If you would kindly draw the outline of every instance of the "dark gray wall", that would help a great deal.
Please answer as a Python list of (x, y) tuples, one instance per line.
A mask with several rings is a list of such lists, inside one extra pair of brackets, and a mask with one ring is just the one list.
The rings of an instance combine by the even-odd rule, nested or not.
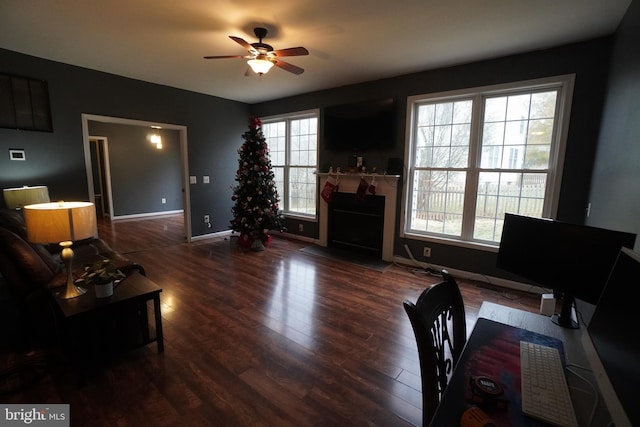
[[(177, 210), (183, 209), (182, 182), (183, 182), (180, 149), (180, 135), (178, 130), (168, 129), (151, 129), (150, 127), (124, 124), (89, 121), (89, 135), (107, 138), (112, 190), (114, 216), (121, 216)], [(158, 149), (148, 140), (151, 133), (159, 134), (162, 139), (162, 149)], [(163, 197), (167, 203), (162, 204)]]
[[(591, 205), (591, 212), (587, 221), (589, 225), (630, 231), (640, 235), (640, 156), (640, 2), (634, 1), (630, 6), (617, 32), (607, 88), (607, 93), (596, 161), (592, 177), (589, 198)], [(635, 244), (636, 250), (640, 249), (640, 237)]]
[[(585, 42), (464, 65), (434, 70), (277, 100), (254, 105), (251, 110), (260, 117), (348, 102), (388, 97), (394, 97), (400, 106), (398, 114), (398, 142), (395, 149), (384, 152), (365, 153), (368, 165), (385, 165), (390, 157), (404, 158), (406, 103), (409, 96), (567, 74), (576, 74), (576, 78), (558, 213), (558, 219), (583, 224), (588, 197), (590, 176), (596, 150), (600, 119), (613, 37), (606, 37)], [(421, 256), (424, 242), (399, 237), (399, 221), (398, 217), (394, 253), (398, 255), (407, 256), (403, 245), (407, 244), (416, 258), (421, 261), (484, 274), (509, 278), (516, 278), (495, 268), (495, 253), (429, 242), (433, 255), (428, 259)], [(319, 166), (325, 172), (329, 166), (344, 165), (349, 153), (326, 152), (321, 143)], [(396, 211), (400, 212), (401, 203), (399, 194)], [(295, 232), (297, 226), (289, 229)]]
[[(48, 185), (51, 199), (88, 200), (88, 192), (84, 156), (81, 117), (83, 113), (187, 126), (188, 144), (188, 166), (190, 174), (198, 176), (198, 184), (190, 186), (192, 230), (194, 236), (217, 231), (228, 230), (231, 217), (231, 188), (235, 177), (237, 150), (242, 142), (241, 135), (246, 129), (249, 105), (220, 98), (149, 83), (64, 64), (0, 49), (0, 72), (44, 79), (48, 82), (53, 121), (53, 133), (0, 129), (0, 188), (27, 185)], [(27, 161), (9, 161), (8, 148), (25, 149)], [(213, 228), (207, 229), (202, 220), (204, 213), (211, 216)], [(131, 198), (140, 197), (135, 186), (131, 185)], [(211, 184), (201, 184), (203, 175), (210, 175)]]

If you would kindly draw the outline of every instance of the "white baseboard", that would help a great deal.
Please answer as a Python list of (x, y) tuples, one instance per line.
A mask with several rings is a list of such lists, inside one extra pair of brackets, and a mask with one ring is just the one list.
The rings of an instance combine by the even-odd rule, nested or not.
[(280, 235), (290, 239), (303, 241), (315, 244), (319, 244), (319, 240), (310, 237), (298, 235), (296, 234), (284, 232), (280, 233), (274, 233), (270, 233), (275, 236), (276, 236)]
[(223, 237), (230, 236), (235, 233), (231, 230), (225, 230), (223, 231), (215, 232), (197, 236), (193, 236), (191, 240), (192, 242), (202, 240), (214, 238), (218, 238)]
[(154, 212), (138, 214), (124, 215), (115, 216), (111, 217), (111, 221), (119, 221), (131, 219), (137, 219), (142, 218), (155, 217), (170, 216), (178, 214), (182, 214), (185, 212), (182, 210), (175, 210), (171, 211)]

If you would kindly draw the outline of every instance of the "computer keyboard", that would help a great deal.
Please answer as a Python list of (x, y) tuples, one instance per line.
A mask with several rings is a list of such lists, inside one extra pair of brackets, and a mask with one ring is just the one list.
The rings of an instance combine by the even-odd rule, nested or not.
[(520, 340), (521, 384), (522, 411), (527, 415), (554, 425), (563, 427), (568, 426), (578, 426), (570, 396), (562, 364), (558, 350), (555, 348)]

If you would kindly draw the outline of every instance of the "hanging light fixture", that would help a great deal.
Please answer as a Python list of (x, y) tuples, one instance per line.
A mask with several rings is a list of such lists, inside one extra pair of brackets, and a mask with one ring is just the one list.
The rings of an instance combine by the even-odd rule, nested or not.
[(162, 149), (162, 139), (160, 135), (154, 133), (149, 136), (149, 139), (152, 144), (155, 144), (157, 149)]
[(253, 59), (248, 60), (247, 63), (256, 74), (261, 75), (266, 73), (273, 67), (274, 63), (267, 59), (267, 55), (259, 54)]

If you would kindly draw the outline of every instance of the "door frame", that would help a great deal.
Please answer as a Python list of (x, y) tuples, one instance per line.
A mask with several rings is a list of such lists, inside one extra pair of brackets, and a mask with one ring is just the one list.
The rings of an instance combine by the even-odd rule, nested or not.
[[(106, 214), (110, 219), (114, 216), (113, 211), (112, 192), (108, 144), (108, 138), (103, 136), (91, 136), (90, 134), (89, 139), (90, 145), (95, 144), (95, 150), (98, 163), (96, 176), (101, 181), (99, 187), (102, 189), (101, 200), (103, 215)], [(93, 203), (96, 203), (94, 192)], [(92, 169), (95, 165), (91, 161)], [(93, 187), (95, 190), (95, 182), (93, 182)], [(105, 198), (107, 202), (105, 207)]]
[[(81, 113), (83, 140), (89, 199), (93, 203), (95, 203), (95, 197), (93, 177), (93, 168), (91, 160), (90, 143), (90, 139), (95, 137), (89, 135), (89, 121), (122, 124), (145, 127), (158, 126), (162, 128), (175, 130), (179, 131), (181, 160), (182, 178), (183, 210), (185, 234), (188, 243), (192, 241), (190, 202), (188, 161), (187, 134), (187, 126), (171, 124), (122, 118)], [(112, 195), (109, 193), (110, 204), (110, 214), (113, 219)], [(108, 165), (108, 155), (105, 161)]]

